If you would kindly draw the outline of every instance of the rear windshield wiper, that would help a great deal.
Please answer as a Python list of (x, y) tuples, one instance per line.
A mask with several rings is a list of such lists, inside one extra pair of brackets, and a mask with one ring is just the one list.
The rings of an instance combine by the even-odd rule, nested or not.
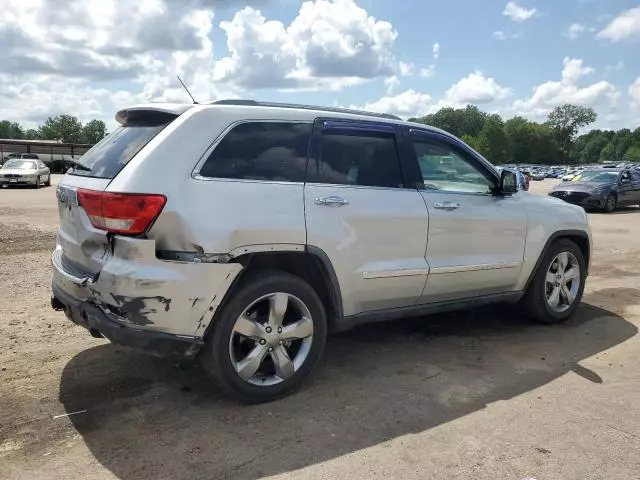
[(91, 168), (88, 167), (75, 160), (65, 160), (65, 162), (70, 163), (71, 163), (72, 167), (71, 168), (84, 171), (91, 171)]

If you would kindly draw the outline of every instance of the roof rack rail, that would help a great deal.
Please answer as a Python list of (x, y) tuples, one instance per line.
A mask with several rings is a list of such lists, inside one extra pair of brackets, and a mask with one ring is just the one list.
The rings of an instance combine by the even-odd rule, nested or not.
[(312, 110), (340, 113), (361, 115), (373, 117), (397, 120), (403, 120), (399, 117), (391, 114), (381, 113), (377, 113), (365, 111), (333, 107), (325, 107), (309, 105), (271, 102), (259, 102), (254, 100), (236, 99), (231, 99), (229, 100), (220, 100), (210, 103), (216, 105), (258, 106), (265, 107), (286, 108)]

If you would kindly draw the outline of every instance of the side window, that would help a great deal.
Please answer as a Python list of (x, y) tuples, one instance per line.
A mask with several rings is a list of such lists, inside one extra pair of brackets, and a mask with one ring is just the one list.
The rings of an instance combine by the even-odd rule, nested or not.
[(495, 185), (495, 181), (491, 175), (464, 155), (444, 142), (429, 139), (413, 138), (413, 145), (424, 181), (426, 190), (436, 190), (466, 193), (475, 193), (484, 194), (491, 193)]
[(249, 122), (240, 124), (229, 131), (215, 148), (200, 170), (200, 175), (205, 177), (273, 181), (300, 182), (304, 181), (309, 142), (312, 130), (312, 123)]
[(640, 183), (640, 172), (635, 171), (631, 171), (631, 178), (632, 182), (636, 182)]
[(396, 188), (403, 187), (403, 183), (395, 137), (393, 133), (343, 130), (323, 132), (321, 136), (321, 144), (317, 167), (317, 182), (321, 183)]

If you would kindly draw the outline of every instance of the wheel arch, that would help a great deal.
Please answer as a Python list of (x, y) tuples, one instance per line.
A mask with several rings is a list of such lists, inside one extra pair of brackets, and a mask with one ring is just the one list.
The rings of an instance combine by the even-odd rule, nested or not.
[(587, 268), (587, 275), (590, 264), (591, 252), (591, 244), (588, 232), (581, 230), (559, 230), (550, 235), (540, 253), (533, 268), (528, 277), (523, 289), (523, 293), (527, 292), (532, 281), (541, 264), (542, 261), (552, 244), (561, 239), (565, 239), (573, 241), (580, 249), (584, 257)]
[(261, 271), (280, 271), (289, 273), (307, 282), (318, 294), (326, 310), (329, 331), (339, 329), (343, 315), (342, 294), (335, 271), (329, 258), (325, 252), (318, 247), (310, 246), (304, 246), (299, 249), (276, 250), (270, 247), (265, 249), (247, 249), (247, 252), (232, 258), (229, 262), (242, 264), (243, 268), (231, 284), (208, 326), (204, 335), (206, 336), (227, 302), (239, 286)]

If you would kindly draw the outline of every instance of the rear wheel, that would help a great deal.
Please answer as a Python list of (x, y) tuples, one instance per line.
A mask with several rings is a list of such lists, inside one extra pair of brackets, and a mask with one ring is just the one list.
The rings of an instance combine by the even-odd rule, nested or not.
[(604, 210), (606, 213), (610, 213), (614, 211), (616, 207), (617, 203), (617, 198), (613, 195), (609, 195), (606, 200), (605, 203)]
[(34, 188), (39, 189), (41, 185), (41, 179), (39, 175), (36, 179), (36, 184), (35, 182)]
[(586, 262), (581, 250), (575, 243), (567, 239), (562, 239), (553, 243), (545, 254), (534, 276), (523, 301), (527, 314), (537, 321), (548, 324), (560, 323), (570, 317), (576, 310), (581, 300), (583, 294), (586, 276)]
[(244, 280), (214, 320), (214, 324), (205, 344), (202, 360), (203, 365), (214, 381), (226, 394), (244, 403), (262, 403), (277, 399), (295, 391), (319, 362), (326, 342), (327, 326), (325, 311), (320, 299), (312, 287), (299, 278), (282, 272), (260, 272)]
[(45, 182), (45, 186), (49, 187), (50, 185), (51, 187), (51, 175), (50, 173), (47, 177), (47, 181)]

